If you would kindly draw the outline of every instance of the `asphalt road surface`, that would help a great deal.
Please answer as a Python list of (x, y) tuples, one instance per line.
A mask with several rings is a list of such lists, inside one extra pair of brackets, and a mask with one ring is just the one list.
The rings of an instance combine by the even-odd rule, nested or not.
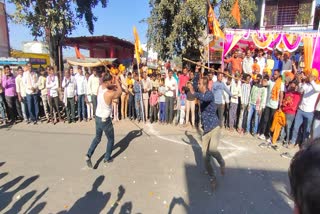
[(122, 121), (115, 124), (115, 144), (113, 153), (114, 161), (105, 167), (102, 160), (106, 145), (106, 138), (101, 142), (92, 158), (94, 169), (89, 169), (85, 162), (85, 155), (95, 133), (93, 121), (86, 123), (66, 124), (60, 123), (56, 125), (48, 124), (29, 125), (21, 124), (0, 128), (0, 213), (86, 213), (90, 214), (101, 213), (191, 213), (200, 214), (204, 213), (267, 214), (287, 214), (292, 213), (293, 202), (291, 200), (287, 172), (290, 160), (279, 157), (280, 153), (287, 150), (275, 151), (271, 149), (258, 147), (260, 141), (250, 136), (241, 136), (235, 133), (224, 131), (219, 147), (226, 161), (226, 173), (223, 177), (217, 172), (218, 185), (215, 192), (211, 191), (208, 178), (201, 167), (202, 156), (200, 146), (200, 137), (198, 132), (190, 128), (181, 128), (174, 126), (165, 126), (157, 124), (137, 124), (130, 121)]

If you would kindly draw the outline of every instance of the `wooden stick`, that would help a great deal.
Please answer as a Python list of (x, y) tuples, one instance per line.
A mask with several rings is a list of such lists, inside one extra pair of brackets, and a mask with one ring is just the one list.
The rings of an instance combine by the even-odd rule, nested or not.
[[(225, 75), (236, 80), (241, 80), (239, 81), (246, 82), (244, 81), (240, 78), (236, 78), (232, 76), (228, 73), (222, 71), (216, 70), (214, 69), (201, 64), (200, 66), (209, 70), (212, 71), (224, 74)], [(198, 63), (189, 59), (185, 58), (183, 58), (183, 60), (191, 63), (199, 65), (198, 64)]]

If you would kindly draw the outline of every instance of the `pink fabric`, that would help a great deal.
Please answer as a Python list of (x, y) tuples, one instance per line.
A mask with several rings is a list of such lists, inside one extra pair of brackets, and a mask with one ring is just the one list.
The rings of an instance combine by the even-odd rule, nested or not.
[(292, 44), (291, 45), (287, 38), (285, 34), (283, 34), (282, 39), (282, 40), (284, 44), (288, 50), (289, 52), (293, 52), (299, 47), (301, 40), (302, 42), (302, 38), (301, 36), (297, 36), (297, 37), (296, 41)]
[(181, 74), (179, 75), (178, 86), (179, 91), (181, 94), (182, 87), (186, 86), (186, 85), (189, 80), (189, 76), (187, 75)]
[[(314, 42), (315, 53), (313, 58), (312, 67), (313, 68), (317, 69), (319, 73), (320, 71), (320, 56), (319, 58), (320, 54), (320, 38), (318, 37), (317, 37)], [(320, 74), (319, 76), (319, 81), (320, 79)]]
[(158, 93), (156, 93), (152, 92), (150, 96), (150, 105), (153, 106), (157, 105), (158, 103)]
[(277, 38), (271, 42), (268, 48), (272, 50), (281, 40), (282, 36), (282, 34), (279, 34)]
[(226, 39), (224, 43), (224, 57), (226, 52), (227, 54), (227, 52), (230, 48), (233, 41), (234, 35), (232, 34), (226, 34)]

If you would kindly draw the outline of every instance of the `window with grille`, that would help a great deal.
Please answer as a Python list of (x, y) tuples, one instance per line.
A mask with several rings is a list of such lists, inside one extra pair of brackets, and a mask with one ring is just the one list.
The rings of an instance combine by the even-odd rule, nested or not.
[(312, 0), (302, 0), (298, 1), (282, 0), (266, 0), (265, 14), (265, 18), (264, 23), (266, 27), (276, 26), (291, 25), (301, 22), (302, 18), (304, 23), (305, 21), (306, 20), (305, 16), (309, 14), (311, 15), (311, 8)]

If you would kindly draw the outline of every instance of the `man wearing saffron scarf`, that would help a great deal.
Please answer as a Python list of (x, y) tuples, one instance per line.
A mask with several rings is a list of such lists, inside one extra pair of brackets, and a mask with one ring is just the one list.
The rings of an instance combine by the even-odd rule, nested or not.
[(267, 102), (266, 107), (263, 113), (260, 123), (259, 135), (258, 138), (262, 140), (267, 140), (270, 136), (270, 129), (275, 111), (280, 107), (279, 103), (282, 103), (284, 89), (284, 85), (281, 78), (280, 72), (279, 70), (275, 70), (273, 77), (273, 81), (269, 81), (268, 84)]

